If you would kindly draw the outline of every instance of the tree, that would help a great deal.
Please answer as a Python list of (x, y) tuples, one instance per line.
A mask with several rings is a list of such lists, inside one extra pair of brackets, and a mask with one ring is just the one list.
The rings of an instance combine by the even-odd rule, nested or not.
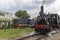
[(15, 15), (19, 18), (26, 18), (24, 19), (30, 18), (29, 13), (28, 15), (27, 11), (23, 10), (20, 10), (15, 13)]

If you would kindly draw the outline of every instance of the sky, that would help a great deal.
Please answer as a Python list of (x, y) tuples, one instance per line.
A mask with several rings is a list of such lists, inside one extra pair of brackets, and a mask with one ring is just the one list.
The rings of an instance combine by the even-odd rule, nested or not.
[[(39, 16), (40, 7), (42, 4), (42, 0), (0, 0), (0, 9), (1, 11), (5, 11), (9, 12), (14, 13), (19, 10), (27, 10), (27, 11), (31, 18), (33, 18), (37, 16), (38, 14)], [(55, 12), (59, 13), (60, 11), (59, 12), (60, 8), (59, 9), (60, 5), (60, 0), (45, 0), (44, 7), (44, 9), (45, 13), (50, 12)]]

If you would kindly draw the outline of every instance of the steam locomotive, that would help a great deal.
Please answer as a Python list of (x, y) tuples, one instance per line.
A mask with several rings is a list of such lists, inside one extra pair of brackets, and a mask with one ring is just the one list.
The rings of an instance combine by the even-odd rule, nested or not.
[(39, 17), (38, 15), (37, 20), (34, 27), (35, 28), (35, 32), (43, 34), (45, 34), (53, 30), (59, 29), (60, 27), (59, 28), (60, 24), (60, 18), (58, 14), (53, 14), (47, 13), (49, 14), (44, 14), (44, 13), (43, 9), (44, 11), (44, 6), (41, 6), (41, 11), (39, 13)]

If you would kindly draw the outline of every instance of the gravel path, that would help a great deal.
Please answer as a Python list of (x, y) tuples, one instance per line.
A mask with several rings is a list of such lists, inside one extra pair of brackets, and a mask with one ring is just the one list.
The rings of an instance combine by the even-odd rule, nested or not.
[(60, 40), (60, 30), (58, 33), (51, 36), (52, 37), (47, 38), (47, 40)]

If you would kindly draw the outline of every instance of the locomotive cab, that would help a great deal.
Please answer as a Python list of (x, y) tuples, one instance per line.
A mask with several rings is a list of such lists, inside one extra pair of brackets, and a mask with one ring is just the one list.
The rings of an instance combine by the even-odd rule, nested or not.
[(59, 15), (55, 14), (51, 14), (48, 16), (48, 20), (50, 27), (52, 27), (54, 29), (58, 29), (59, 27)]

